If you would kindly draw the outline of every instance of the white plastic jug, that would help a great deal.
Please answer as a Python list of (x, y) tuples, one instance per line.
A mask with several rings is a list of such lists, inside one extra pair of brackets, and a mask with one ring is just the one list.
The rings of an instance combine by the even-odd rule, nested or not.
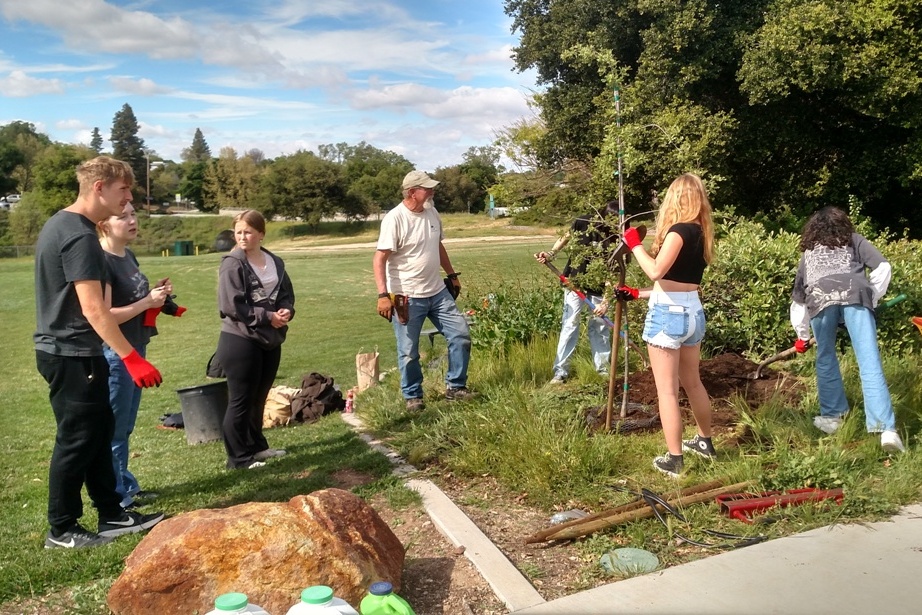
[(269, 615), (269, 613), (260, 607), (249, 603), (248, 598), (246, 594), (234, 592), (221, 595), (215, 601), (215, 609), (205, 615)]
[(300, 602), (291, 607), (285, 615), (359, 615), (359, 613), (345, 601), (335, 596), (332, 588), (323, 585), (308, 587), (302, 591)]

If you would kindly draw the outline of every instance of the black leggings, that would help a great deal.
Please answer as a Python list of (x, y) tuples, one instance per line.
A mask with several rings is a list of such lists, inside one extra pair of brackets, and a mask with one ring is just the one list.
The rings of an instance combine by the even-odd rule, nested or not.
[(269, 391), (273, 384), (280, 363), (281, 347), (265, 350), (251, 340), (222, 331), (219, 338), (216, 357), (226, 373), (228, 388), (228, 404), (223, 423), (223, 434), (228, 468), (244, 468), (252, 464), (254, 454), (270, 448), (262, 432), (263, 410)]

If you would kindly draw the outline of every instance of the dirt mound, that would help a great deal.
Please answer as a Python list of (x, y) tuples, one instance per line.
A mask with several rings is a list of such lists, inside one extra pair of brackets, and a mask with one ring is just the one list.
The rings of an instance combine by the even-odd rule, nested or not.
[[(702, 381), (712, 401), (714, 431), (718, 434), (731, 429), (738, 423), (738, 413), (734, 402), (735, 398), (742, 398), (754, 410), (777, 393), (782, 375), (770, 369), (762, 369), (762, 378), (754, 380), (748, 377), (756, 371), (758, 365), (737, 354), (726, 353), (701, 362), (700, 369)], [(628, 395), (627, 416), (624, 421), (620, 421), (621, 400), (619, 394), (614, 403), (612, 428), (623, 433), (639, 430), (660, 428), (657, 413), (657, 392), (652, 370), (648, 368), (642, 371), (635, 371), (628, 375)], [(605, 422), (606, 406), (587, 409), (587, 425), (594, 431), (602, 428)], [(680, 392), (680, 406), (689, 410), (687, 399)]]

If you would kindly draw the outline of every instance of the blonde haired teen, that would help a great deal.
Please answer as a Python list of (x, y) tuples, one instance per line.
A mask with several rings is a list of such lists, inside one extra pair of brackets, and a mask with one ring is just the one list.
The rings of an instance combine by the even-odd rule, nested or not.
[[(711, 406), (708, 394), (700, 379), (700, 345), (705, 333), (705, 315), (697, 292), (704, 270), (714, 257), (713, 225), (710, 205), (704, 185), (698, 176), (686, 172), (672, 182), (658, 211), (652, 248), (650, 254), (643, 246), (635, 228), (624, 229), (623, 239), (643, 271), (653, 282), (652, 288), (641, 293), (627, 287), (618, 288), (618, 296), (623, 299), (631, 299), (641, 295), (649, 299), (643, 334), (647, 344), (658, 395), (659, 413), (668, 451), (653, 460), (655, 470), (676, 477), (682, 472), (684, 465), (683, 451), (688, 451), (708, 459), (717, 457), (711, 442)], [(683, 424), (678, 399), (680, 385), (684, 389), (692, 410), (697, 429), (697, 435), (691, 440), (682, 441)]]

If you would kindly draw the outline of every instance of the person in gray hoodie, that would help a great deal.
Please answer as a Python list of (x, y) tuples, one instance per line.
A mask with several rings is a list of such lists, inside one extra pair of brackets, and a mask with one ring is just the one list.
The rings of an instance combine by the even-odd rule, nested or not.
[(282, 344), (286, 337), (289, 322), (294, 316), (294, 290), (282, 260), (261, 246), (265, 233), (265, 218), (256, 210), (247, 210), (234, 217), (234, 232), (236, 247), (222, 259), (219, 271), (218, 302), (222, 325), (215, 357), (227, 377), (228, 391), (228, 404), (223, 424), (223, 433), (228, 469), (258, 468), (264, 465), (267, 459), (284, 455), (287, 451), (270, 448), (262, 432), (263, 408), (279, 367)]

